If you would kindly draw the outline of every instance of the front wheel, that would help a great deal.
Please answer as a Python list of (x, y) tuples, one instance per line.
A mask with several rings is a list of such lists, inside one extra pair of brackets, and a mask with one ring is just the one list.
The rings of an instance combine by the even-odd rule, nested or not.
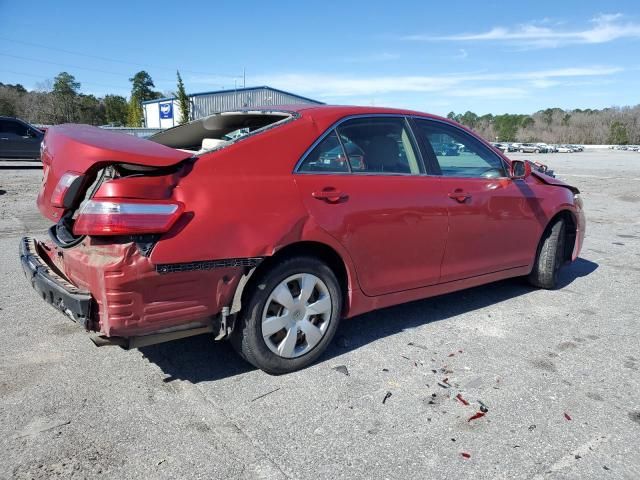
[(534, 286), (546, 289), (553, 289), (557, 288), (558, 282), (558, 276), (560, 268), (564, 263), (565, 235), (565, 221), (562, 219), (557, 219), (544, 233), (539, 246), (537, 255), (533, 269), (528, 278), (530, 283)]
[(256, 279), (239, 315), (231, 340), (234, 347), (248, 362), (270, 374), (284, 374), (304, 368), (311, 364), (321, 355), (333, 338), (340, 320), (342, 301), (341, 289), (334, 273), (328, 266), (316, 258), (301, 256), (282, 261)]

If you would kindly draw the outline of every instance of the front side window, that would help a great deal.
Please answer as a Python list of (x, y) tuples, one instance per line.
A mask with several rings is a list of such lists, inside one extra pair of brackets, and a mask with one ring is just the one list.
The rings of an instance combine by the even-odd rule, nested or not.
[(337, 131), (343, 145), (353, 173), (380, 173), (403, 174), (417, 174), (422, 173), (422, 168), (416, 153), (405, 119), (400, 117), (377, 117), (375, 118), (360, 118), (349, 120), (338, 126)]
[(500, 157), (472, 136), (462, 130), (443, 123), (418, 119), (414, 121), (416, 126), (416, 135), (422, 139), (424, 148), (433, 152), (426, 151), (425, 155), (434, 154), (443, 176), (464, 177), (494, 178), (506, 176), (504, 165)]

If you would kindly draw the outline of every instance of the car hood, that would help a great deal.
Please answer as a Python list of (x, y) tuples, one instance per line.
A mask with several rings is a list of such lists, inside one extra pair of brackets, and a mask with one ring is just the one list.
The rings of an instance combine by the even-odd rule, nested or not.
[(533, 170), (532, 175), (545, 183), (550, 185), (564, 187), (569, 189), (575, 194), (580, 194), (579, 189), (560, 180), (554, 177), (552, 177), (541, 172)]

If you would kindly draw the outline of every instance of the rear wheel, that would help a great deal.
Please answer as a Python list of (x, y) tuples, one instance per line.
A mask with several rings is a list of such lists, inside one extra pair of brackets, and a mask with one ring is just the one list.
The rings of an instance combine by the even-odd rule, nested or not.
[(340, 319), (342, 300), (341, 289), (333, 271), (321, 261), (312, 257), (295, 257), (283, 261), (256, 279), (239, 315), (231, 341), (235, 348), (248, 362), (270, 374), (282, 374), (304, 368), (312, 363), (321, 355), (333, 338)]
[(558, 282), (558, 274), (561, 267), (564, 263), (565, 231), (565, 221), (562, 219), (557, 219), (545, 232), (538, 248), (538, 252), (533, 269), (528, 278), (530, 283), (537, 287), (547, 289), (556, 289)]

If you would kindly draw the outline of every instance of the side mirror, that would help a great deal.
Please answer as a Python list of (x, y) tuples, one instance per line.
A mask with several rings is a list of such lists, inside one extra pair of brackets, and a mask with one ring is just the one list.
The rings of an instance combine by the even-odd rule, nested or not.
[(531, 175), (531, 166), (529, 162), (521, 160), (511, 160), (511, 179), (524, 179)]

